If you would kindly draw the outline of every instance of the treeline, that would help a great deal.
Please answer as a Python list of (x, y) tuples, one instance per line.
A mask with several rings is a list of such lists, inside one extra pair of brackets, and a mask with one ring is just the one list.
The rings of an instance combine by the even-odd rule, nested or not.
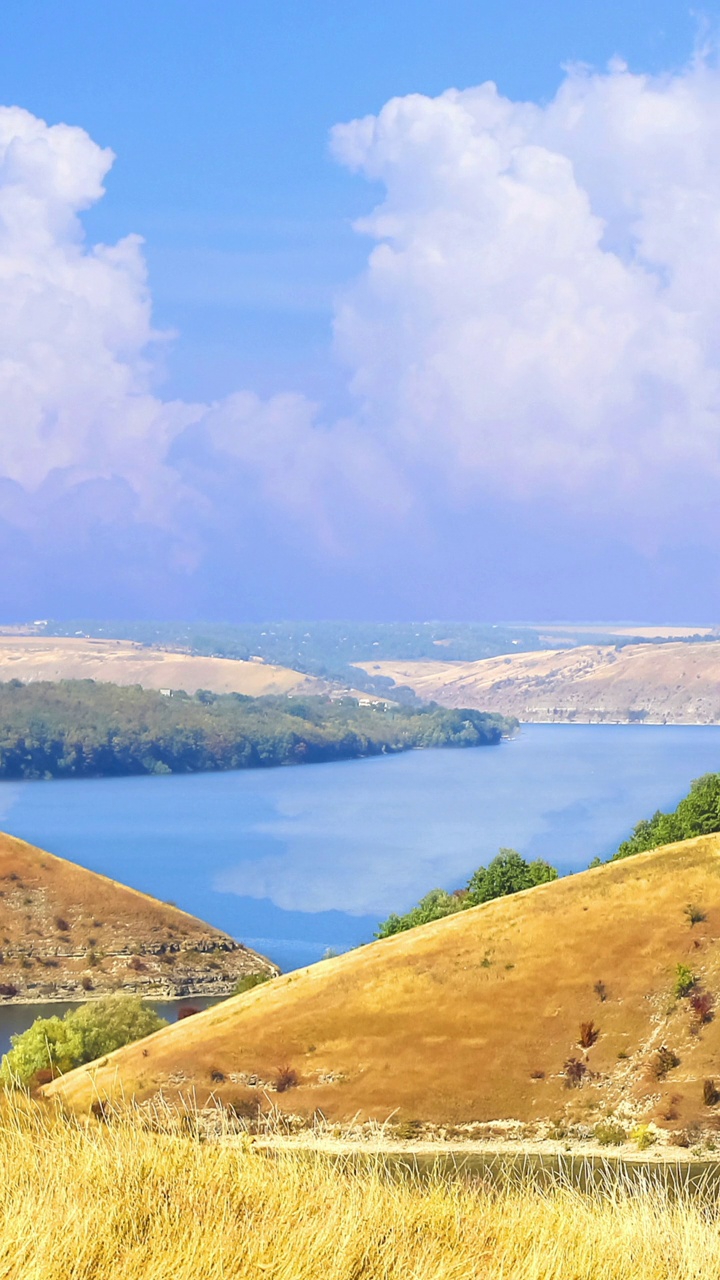
[(650, 819), (640, 821), (634, 829), (630, 838), (622, 843), (610, 860), (620, 859), (665, 845), (702, 835), (720, 832), (720, 773), (707, 774), (692, 782), (689, 794), (680, 801), (675, 810), (665, 814), (658, 810)]
[(384, 938), (478, 905), (482, 903), (558, 879), (558, 871), (544, 860), (539, 859), (528, 862), (515, 850), (503, 848), (487, 867), (481, 866), (473, 873), (465, 888), (451, 892), (440, 889), (433, 889), (412, 909), (404, 915), (392, 914), (380, 924), (375, 934), (375, 938)]
[(435, 659), (471, 661), (495, 656), (545, 648), (537, 632), (527, 628), (471, 623), (272, 622), (249, 624), (75, 620), (63, 622), (49, 621), (42, 631), (46, 635), (74, 636), (78, 633), (96, 638), (125, 639), (148, 645), (188, 649), (192, 654), (247, 660), (253, 656), (318, 677), (341, 682), (356, 689), (403, 698), (408, 704), (417, 701), (412, 690), (398, 687), (386, 677), (352, 666), (358, 662)]
[(250, 697), (238, 694), (218, 695), (205, 691), (167, 696), (135, 687), (72, 680), (23, 684), (14, 680), (0, 685), (0, 779), (28, 779), (133, 775), (236, 769), (339, 760), (428, 747), (470, 747), (496, 743), (516, 727), (516, 721), (472, 710), (446, 710), (433, 705), (411, 708), (388, 705), (361, 707), (354, 698), (333, 702), (326, 698)]

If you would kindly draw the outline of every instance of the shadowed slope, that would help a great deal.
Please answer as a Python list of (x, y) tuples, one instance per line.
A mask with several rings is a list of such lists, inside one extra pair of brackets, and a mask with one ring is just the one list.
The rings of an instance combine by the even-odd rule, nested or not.
[[(450, 1124), (507, 1117), (524, 1120), (565, 1114), (595, 1119), (625, 1100), (629, 1115), (657, 1115), (662, 1108), (685, 1123), (701, 1111), (703, 1080), (720, 1066), (720, 1020), (696, 1027), (689, 999), (672, 996), (677, 964), (689, 965), (706, 991), (720, 990), (720, 837), (709, 836), (631, 858), (505, 898), (376, 943), (285, 977), (116, 1053), (103, 1066), (78, 1069), (46, 1090), (83, 1109), (97, 1096), (196, 1096), (201, 1103), (211, 1094), (230, 1102), (262, 1096), (293, 1113), (309, 1115), (318, 1107), (331, 1119), (391, 1115)], [(681, 1061), (660, 1081), (652, 1075), (661, 1045), (670, 1047)], [(584, 1064), (580, 1087), (570, 1088), (562, 1068), (571, 1057)], [(272, 1092), (284, 1065), (298, 1075), (297, 1086)], [(581, 1024), (592, 1022), (599, 1034), (589, 1049), (580, 1048)], [(693, 925), (685, 911), (689, 901), (698, 904), (705, 918)]]
[(276, 972), (272, 964), (213, 927), (175, 907), (0, 832), (0, 1000), (88, 999), (120, 986), (144, 994), (226, 993), (240, 977), (252, 972)]

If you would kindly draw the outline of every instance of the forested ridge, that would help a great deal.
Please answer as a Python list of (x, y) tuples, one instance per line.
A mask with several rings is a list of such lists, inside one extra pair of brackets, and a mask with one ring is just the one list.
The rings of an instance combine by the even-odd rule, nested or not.
[(338, 760), (425, 747), (469, 747), (496, 743), (516, 726), (513, 720), (472, 710), (447, 710), (433, 705), (409, 708), (392, 705), (360, 706), (354, 698), (333, 702), (326, 698), (277, 696), (253, 698), (238, 694), (216, 695), (205, 691), (167, 696), (135, 686), (122, 687), (105, 683), (66, 680), (57, 682), (0, 683), (0, 779), (112, 776), (223, 770)]

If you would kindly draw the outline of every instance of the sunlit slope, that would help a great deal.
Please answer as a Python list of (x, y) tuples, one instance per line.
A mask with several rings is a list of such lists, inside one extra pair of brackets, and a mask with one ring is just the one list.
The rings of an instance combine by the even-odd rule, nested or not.
[(183, 690), (191, 694), (204, 688), (219, 694), (234, 692), (254, 696), (302, 691), (320, 693), (326, 688), (323, 682), (284, 667), (259, 662), (210, 657), (146, 647), (126, 641), (72, 638), (0, 636), (0, 681), (16, 679), (26, 682), (37, 680), (92, 679), (122, 685), (138, 684), (147, 689)]
[[(593, 1120), (624, 1101), (636, 1115), (656, 1115), (663, 1106), (674, 1124), (686, 1122), (700, 1110), (703, 1080), (720, 1070), (720, 1018), (695, 1031), (688, 999), (673, 999), (676, 964), (692, 966), (700, 985), (713, 993), (720, 985), (720, 838), (713, 835), (644, 854), (475, 908), (278, 979), (116, 1053), (101, 1066), (81, 1068), (48, 1088), (82, 1109), (98, 1096), (186, 1096), (203, 1102), (212, 1094), (233, 1104), (255, 1098), (307, 1116), (318, 1108), (330, 1119), (397, 1116), (451, 1124), (497, 1118), (556, 1117), (568, 1112)], [(657, 1050), (663, 1043), (677, 1053), (681, 1063), (659, 1081), (651, 1076)], [(562, 1068), (574, 1056), (587, 1067), (581, 1087), (569, 1088)], [(597, 1041), (587, 1052), (578, 1047), (581, 1023), (591, 1021), (600, 1029)], [(294, 1070), (300, 1083), (284, 1092), (273, 1091), (281, 1068)], [(706, 918), (692, 926), (685, 910), (690, 901), (700, 906)]]
[(408, 685), (422, 698), (450, 707), (474, 707), (516, 717), (523, 722), (654, 723), (720, 723), (720, 641), (687, 644), (679, 641), (665, 644), (642, 644), (623, 647), (587, 645), (568, 650), (520, 653), (472, 662), (420, 661), (359, 663), (370, 674), (392, 678), (399, 685)]
[(231, 990), (239, 977), (254, 971), (274, 972), (274, 966), (250, 950), (235, 943), (229, 936), (180, 909), (0, 832), (0, 1000), (89, 999), (121, 986), (145, 994), (181, 995), (195, 991), (223, 993)]

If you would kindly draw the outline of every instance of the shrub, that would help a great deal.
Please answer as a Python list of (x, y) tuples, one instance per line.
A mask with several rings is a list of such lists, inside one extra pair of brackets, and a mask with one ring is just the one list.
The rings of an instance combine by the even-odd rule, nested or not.
[(532, 1070), (530, 1078), (534, 1080), (541, 1080), (545, 1079), (545, 1072), (542, 1070)]
[(685, 998), (695, 986), (698, 980), (697, 977), (689, 967), (683, 963), (678, 963), (676, 967), (673, 991), (676, 998)]
[(70, 931), (70, 926), (66, 919), (62, 917), (57, 916), (54, 923), (57, 930), (61, 932), (66, 932)]
[(710, 992), (704, 991), (697, 992), (691, 996), (690, 1003), (693, 1013), (695, 1022), (699, 1025), (704, 1025), (712, 1021), (714, 1008), (714, 998)]
[(656, 1079), (660, 1080), (665, 1078), (669, 1071), (675, 1068), (680, 1064), (680, 1060), (678, 1056), (674, 1051), (663, 1045), (653, 1056), (650, 1067), (651, 1075)]
[(93, 986), (92, 980), (88, 974), (81, 975), (80, 984), (83, 990), (86, 991), (92, 990)]
[(25, 1032), (11, 1037), (12, 1049), (3, 1058), (0, 1068), (0, 1079), (5, 1083), (28, 1084), (37, 1071), (50, 1068), (57, 1074), (62, 1074), (80, 1064), (89, 1062), (129, 1043), (152, 1033), (168, 1023), (134, 996), (113, 993), (65, 1014), (64, 1018), (37, 1019)]
[(607, 991), (604, 981), (599, 980), (594, 983), (594, 991), (601, 1003), (604, 1003), (607, 999)]
[(256, 972), (245, 975), (238, 980), (233, 991), (232, 995), (240, 995), (258, 986), (271, 980), (272, 975), (260, 972)]
[(128, 962), (128, 968), (136, 972), (146, 971), (147, 966), (141, 959), (139, 955), (133, 955)]
[(647, 1124), (638, 1124), (631, 1134), (631, 1139), (636, 1143), (638, 1150), (646, 1150), (657, 1140)]
[(711, 1078), (706, 1078), (703, 1083), (703, 1102), (705, 1106), (715, 1106), (720, 1100), (720, 1092), (716, 1086), (715, 1080)]
[(689, 903), (685, 909), (685, 914), (689, 921), (691, 928), (697, 923), (704, 922), (707, 918), (707, 914), (702, 908), (695, 904)]
[(580, 1028), (579, 1045), (583, 1048), (587, 1049), (593, 1046), (599, 1037), (599, 1030), (592, 1021), (581, 1023)]
[(182, 1006), (178, 1009), (177, 1020), (178, 1021), (182, 1020), (188, 1017), (193, 1016), (199, 1013), (200, 1009), (194, 1006)]
[(627, 1133), (623, 1126), (609, 1121), (597, 1124), (594, 1131), (595, 1138), (601, 1146), (622, 1145), (627, 1139)]
[(570, 1057), (564, 1064), (563, 1071), (566, 1087), (579, 1087), (582, 1083), (583, 1079), (587, 1072), (587, 1067), (585, 1063), (575, 1057)]
[(210, 1078), (213, 1083), (223, 1083), (225, 1080), (225, 1074), (218, 1069), (212, 1069), (210, 1073)]
[(18, 989), (15, 985), (6, 983), (0, 983), (0, 996), (8, 998), (14, 997), (18, 995)]
[(278, 1068), (274, 1083), (275, 1089), (279, 1094), (299, 1085), (299, 1078), (296, 1071), (288, 1065)]

